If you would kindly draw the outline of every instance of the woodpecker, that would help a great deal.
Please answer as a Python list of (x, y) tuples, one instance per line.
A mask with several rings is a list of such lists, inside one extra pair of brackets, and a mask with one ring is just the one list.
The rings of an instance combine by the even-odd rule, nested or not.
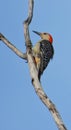
[(38, 73), (38, 77), (40, 81), (40, 78), (43, 73), (43, 72), (46, 68), (51, 58), (52, 60), (54, 53), (54, 49), (52, 45), (53, 41), (53, 40), (52, 36), (48, 33), (43, 32), (45, 33), (43, 33), (35, 31), (32, 31), (41, 37), (41, 40), (38, 41), (32, 49), (34, 59)]

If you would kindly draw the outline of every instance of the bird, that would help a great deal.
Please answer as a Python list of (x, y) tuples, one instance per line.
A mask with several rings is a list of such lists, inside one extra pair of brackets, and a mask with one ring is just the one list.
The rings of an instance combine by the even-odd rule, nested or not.
[(32, 51), (34, 59), (38, 73), (38, 78), (40, 82), (40, 80), (41, 76), (48, 65), (48, 64), (51, 58), (52, 60), (54, 53), (54, 49), (52, 43), (53, 43), (53, 39), (51, 35), (51, 34), (43, 32), (41, 33), (42, 32), (32, 31), (41, 37), (41, 39), (33, 46)]

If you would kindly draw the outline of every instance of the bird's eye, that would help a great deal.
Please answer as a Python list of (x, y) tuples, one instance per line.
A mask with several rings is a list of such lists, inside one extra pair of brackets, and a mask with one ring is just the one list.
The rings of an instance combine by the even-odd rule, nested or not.
[(44, 33), (45, 36), (47, 33)]

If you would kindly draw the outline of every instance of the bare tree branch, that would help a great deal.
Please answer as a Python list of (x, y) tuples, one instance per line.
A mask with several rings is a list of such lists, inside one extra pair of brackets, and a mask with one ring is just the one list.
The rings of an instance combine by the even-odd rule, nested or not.
[(26, 53), (23, 53), (14, 46), (11, 42), (6, 39), (4, 35), (0, 33), (0, 40), (2, 40), (5, 44), (6, 45), (15, 53), (17, 54), (15, 55), (17, 55), (21, 58), (27, 60), (27, 56)]
[(48, 108), (52, 115), (54, 119), (54, 120), (56, 123), (59, 130), (67, 130), (67, 129), (64, 124), (62, 120), (60, 115), (55, 106), (49, 98), (45, 93), (43, 89), (42, 88), (41, 83), (40, 83), (38, 78), (38, 74), (35, 63), (34, 64), (34, 59), (32, 53), (32, 44), (30, 39), (29, 30), (29, 24), (30, 24), (32, 20), (33, 14), (34, 0), (29, 0), (29, 5), (28, 16), (27, 18), (24, 22), (24, 33), (26, 45), (27, 54), (25, 53), (23, 53), (19, 50), (10, 42), (6, 39), (4, 35), (0, 33), (0, 40), (2, 40), (5, 44), (6, 45), (17, 55), (21, 58), (27, 60), (28, 60), (29, 69), (30, 69), (31, 80), (36, 93), (37, 93), (37, 94), (46, 107)]
[(29, 8), (28, 15), (29, 13), (27, 20), (24, 21), (24, 33), (26, 45), (27, 52), (28, 66), (29, 64), (30, 73), (32, 81), (32, 83), (37, 94), (43, 103), (44, 103), (51, 113), (56, 123), (59, 130), (67, 130), (67, 129), (64, 124), (62, 120), (60, 115), (59, 114), (59, 113), (56, 108), (54, 104), (52, 102), (44, 92), (40, 83), (38, 79), (38, 73), (36, 67), (34, 63), (34, 60), (32, 54), (32, 44), (30, 39), (29, 30), (29, 25), (31, 22), (33, 16), (33, 12), (34, 0), (29, 0)]

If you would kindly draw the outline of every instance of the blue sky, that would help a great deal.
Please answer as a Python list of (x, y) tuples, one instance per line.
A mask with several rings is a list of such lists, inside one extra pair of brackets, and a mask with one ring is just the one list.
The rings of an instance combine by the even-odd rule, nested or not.
[[(48, 67), (44, 73), (41, 79), (41, 80), (44, 90), (52, 101), (53, 101), (57, 108), (60, 113), (63, 120), (68, 129), (69, 130), (70, 130), (71, 126), (71, 93), (71, 58), (70, 60), (71, 52), (71, 1), (69, 0), (58, 0), (60, 1), (54, 0), (37, 0), (35, 1), (34, 10), (34, 14), (32, 22), (30, 25), (30, 33), (31, 39), (34, 45), (40, 38), (37, 35), (33, 34), (32, 30), (34, 30), (42, 32), (48, 32), (52, 34), (54, 40), (53, 45), (55, 50), (55, 54), (53, 60), (50, 62)], [(28, 65), (25, 61), (21, 59), (17, 56), (8, 48), (0, 41), (0, 130), (34, 130), (44, 129), (53, 130), (57, 130), (57, 127), (50, 113), (43, 104), (37, 96), (35, 92), (31, 83), (29, 72)], [(14, 1), (6, 0), (0, 0), (0, 32), (4, 34), (11, 42), (23, 52), (25, 52), (25, 43), (23, 31), (23, 22), (27, 16), (28, 2), (28, 0), (19, 0), (21, 1), (13, 0)]]

